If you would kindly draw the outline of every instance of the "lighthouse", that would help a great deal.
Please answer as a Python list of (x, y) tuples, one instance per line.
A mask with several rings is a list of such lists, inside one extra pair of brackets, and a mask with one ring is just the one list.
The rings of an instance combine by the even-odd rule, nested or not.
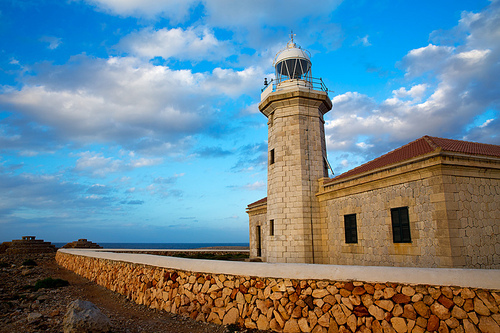
[(328, 176), (328, 163), (326, 157), (326, 148), (324, 128), (324, 115), (331, 109), (332, 105), (327, 89), (321, 79), (313, 78), (310, 54), (295, 43), (292, 35), (285, 48), (276, 54), (274, 61), (275, 79), (268, 83), (262, 92), (259, 109), (263, 115), (267, 117), (268, 133), (268, 168), (266, 221), (260, 221), (256, 227), (250, 229), (251, 256), (269, 262), (300, 263), (315, 263), (315, 243), (320, 241), (321, 235), (315, 234), (315, 225), (320, 219), (319, 204), (315, 195), (318, 190), (318, 179)]

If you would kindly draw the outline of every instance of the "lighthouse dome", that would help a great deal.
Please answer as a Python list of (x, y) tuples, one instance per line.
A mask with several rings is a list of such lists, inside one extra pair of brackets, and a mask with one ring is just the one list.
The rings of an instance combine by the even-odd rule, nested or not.
[(284, 81), (297, 79), (301, 80), (310, 81), (311, 75), (311, 68), (312, 64), (308, 52), (296, 45), (293, 41), (293, 34), (292, 39), (289, 43), (288, 41), (287, 47), (279, 52), (278, 53), (275, 58), (274, 63), (278, 84)]
[(290, 59), (303, 59), (309, 62), (310, 64), (310, 58), (306, 51), (302, 48), (298, 47), (294, 43), (292, 44), (287, 46), (287, 48), (278, 53), (278, 54), (275, 61), (275, 65), (285, 60)]

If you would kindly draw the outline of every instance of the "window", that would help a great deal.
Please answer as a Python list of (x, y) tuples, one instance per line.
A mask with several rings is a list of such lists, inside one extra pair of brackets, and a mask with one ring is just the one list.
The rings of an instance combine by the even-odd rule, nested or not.
[(411, 243), (410, 229), (409, 220), (408, 207), (400, 207), (391, 209), (391, 215), (393, 235), (393, 239), (394, 243)]
[(345, 240), (346, 243), (358, 243), (357, 236), (357, 235), (356, 214), (350, 214), (348, 215), (344, 215)]
[(274, 236), (274, 220), (270, 220), (270, 236)]
[(271, 151), (270, 149), (269, 164), (271, 165), (275, 163), (275, 153), (273, 148)]

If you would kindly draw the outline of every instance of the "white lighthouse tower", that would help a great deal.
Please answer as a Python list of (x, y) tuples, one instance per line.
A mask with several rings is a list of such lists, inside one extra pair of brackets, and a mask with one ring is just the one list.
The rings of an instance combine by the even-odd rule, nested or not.
[[(318, 190), (318, 179), (328, 176), (323, 116), (331, 109), (332, 104), (322, 80), (313, 78), (311, 70), (312, 64), (308, 52), (295, 44), (292, 36), (286, 47), (276, 55), (274, 62), (276, 78), (269, 83), (262, 93), (259, 109), (268, 119), (268, 176), (266, 221), (261, 221), (250, 232), (251, 247), (258, 250), (251, 252), (251, 256), (270, 262), (284, 262), (315, 263), (315, 240), (318, 244), (322, 236), (314, 234), (315, 226), (320, 220), (319, 205), (315, 195)], [(252, 215), (250, 223), (252, 229)]]

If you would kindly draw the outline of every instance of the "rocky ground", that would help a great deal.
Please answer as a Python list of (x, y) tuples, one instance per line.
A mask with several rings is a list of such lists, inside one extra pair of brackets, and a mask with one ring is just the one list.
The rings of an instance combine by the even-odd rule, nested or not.
[[(112, 325), (112, 332), (135, 332), (139, 333), (160, 332), (190, 333), (263, 332), (255, 330), (238, 328), (233, 326), (226, 327), (201, 322), (197, 322), (186, 317), (153, 310), (141, 305), (133, 303), (123, 296), (116, 294), (81, 277), (57, 265), (54, 258), (55, 254), (24, 254), (12, 255), (0, 254), (0, 332), (63, 332), (62, 322), (68, 305), (73, 300), (80, 299), (92, 302), (106, 315), (110, 318)], [(49, 277), (69, 281), (69, 286), (52, 289), (44, 288), (34, 291), (33, 286), (39, 281)], [(37, 266), (22, 265), (27, 259), (32, 259)]]

